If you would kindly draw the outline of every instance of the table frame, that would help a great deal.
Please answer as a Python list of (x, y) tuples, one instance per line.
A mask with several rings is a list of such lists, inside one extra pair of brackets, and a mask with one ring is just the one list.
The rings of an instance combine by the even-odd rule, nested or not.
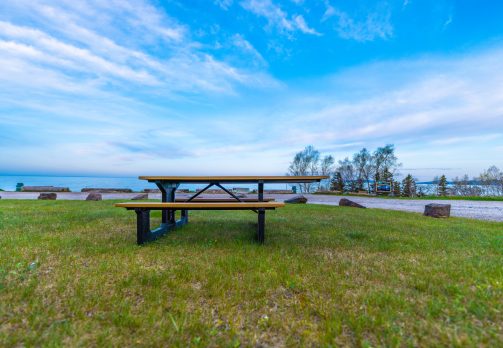
[[(249, 176), (233, 177), (229, 176), (223, 177), (158, 177), (140, 176), (139, 179), (146, 180), (150, 182), (155, 183), (161, 192), (161, 202), (175, 202), (175, 193), (181, 183), (208, 183), (206, 187), (196, 193), (187, 199), (187, 203), (193, 200), (213, 186), (217, 186), (239, 202), (243, 202), (240, 198), (224, 187), (221, 183), (257, 183), (257, 194), (259, 203), (264, 201), (264, 183), (295, 183), (318, 182), (329, 177), (327, 176), (295, 176), (255, 177)], [(151, 241), (167, 233), (171, 230), (183, 226), (189, 222), (188, 213), (188, 209), (181, 209), (181, 219), (176, 220), (176, 210), (172, 209), (164, 209), (162, 212), (161, 223), (159, 227), (151, 231), (148, 237)], [(265, 218), (265, 209), (254, 209), (253, 211), (258, 214), (258, 225), (263, 229)], [(147, 213), (141, 210), (136, 210), (138, 217), (138, 221), (148, 221), (145, 217), (139, 215)], [(265, 231), (259, 231), (258, 236), (263, 235)]]

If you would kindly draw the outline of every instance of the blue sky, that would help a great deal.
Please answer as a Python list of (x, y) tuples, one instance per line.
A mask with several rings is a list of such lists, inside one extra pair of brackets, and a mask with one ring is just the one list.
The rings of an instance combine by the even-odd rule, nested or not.
[(295, 152), (310, 144), (340, 160), (363, 147), (372, 148), (389, 143), (395, 144), (404, 169), (422, 180), (444, 173), (450, 178), (467, 173), (473, 176), (493, 164), (503, 167), (503, 2), (436, 0), (361, 1), (324, 0), (208, 0), (204, 1), (144, 0), (3, 0), (0, 4), (0, 174), (120, 175), (165, 174), (283, 174)]

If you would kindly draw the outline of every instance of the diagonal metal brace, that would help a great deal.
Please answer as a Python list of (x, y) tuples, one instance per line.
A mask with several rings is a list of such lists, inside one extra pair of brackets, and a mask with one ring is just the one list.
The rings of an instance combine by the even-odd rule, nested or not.
[[(243, 202), (243, 200), (242, 200), (224, 187), (219, 183), (215, 183), (215, 185), (219, 187), (231, 196), (240, 202)], [(258, 213), (259, 212), (255, 209), (251, 209), (256, 213)]]
[(186, 202), (190, 202), (191, 201), (208, 189), (214, 185), (216, 184), (212, 183), (209, 183), (211, 184), (208, 184), (205, 188), (198, 192), (194, 195), (189, 198)]
[(214, 185), (220, 188), (228, 194), (237, 200), (241, 202), (244, 202), (241, 199), (228, 190), (219, 183), (215, 183)]

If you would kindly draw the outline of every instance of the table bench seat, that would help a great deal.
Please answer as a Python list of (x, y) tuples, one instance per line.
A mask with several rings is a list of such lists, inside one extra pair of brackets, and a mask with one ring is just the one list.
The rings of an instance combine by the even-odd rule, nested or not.
[(151, 210), (161, 210), (165, 209), (184, 210), (213, 210), (217, 209), (234, 210), (243, 210), (266, 209), (273, 209), (285, 206), (285, 204), (281, 202), (261, 202), (257, 201), (253, 202), (239, 202), (233, 201), (235, 202), (127, 202), (114, 204), (117, 207), (121, 207), (130, 209), (143, 208), (147, 208)]
[[(192, 202), (205, 202), (210, 203), (215, 202), (236, 202), (236, 198), (196, 198), (189, 201)], [(241, 198), (239, 199), (243, 202), (257, 202), (260, 201), (256, 198)], [(176, 197), (175, 202), (187, 202), (189, 198), (177, 198)], [(266, 202), (268, 202), (276, 200), (273, 198), (265, 198), (261, 201)]]
[[(259, 243), (263, 243), (265, 234), (265, 210), (272, 210), (277, 208), (284, 207), (285, 204), (281, 202), (263, 201), (247, 202), (203, 202), (132, 202), (116, 203), (114, 206), (136, 211), (137, 217), (137, 244), (141, 245), (145, 242), (153, 240), (166, 233), (172, 229), (183, 225), (188, 222), (188, 210), (251, 210), (256, 211), (258, 216), (257, 237)], [(164, 216), (160, 227), (154, 230), (150, 229), (150, 210), (156, 210), (169, 211), (164, 221)], [(181, 210), (181, 219), (176, 222), (174, 214), (176, 210)]]

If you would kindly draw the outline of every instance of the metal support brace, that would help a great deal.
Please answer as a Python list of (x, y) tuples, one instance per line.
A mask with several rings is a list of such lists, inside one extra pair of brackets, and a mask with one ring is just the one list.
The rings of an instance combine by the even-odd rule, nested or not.
[(218, 186), (220, 188), (225, 192), (240, 202), (244, 202), (241, 199), (228, 190), (219, 183), (214, 183), (214, 185)]
[(215, 184), (211, 183), (209, 184), (204, 188), (200, 191), (198, 192), (194, 195), (189, 198), (186, 202), (190, 202), (191, 201), (200, 195)]

